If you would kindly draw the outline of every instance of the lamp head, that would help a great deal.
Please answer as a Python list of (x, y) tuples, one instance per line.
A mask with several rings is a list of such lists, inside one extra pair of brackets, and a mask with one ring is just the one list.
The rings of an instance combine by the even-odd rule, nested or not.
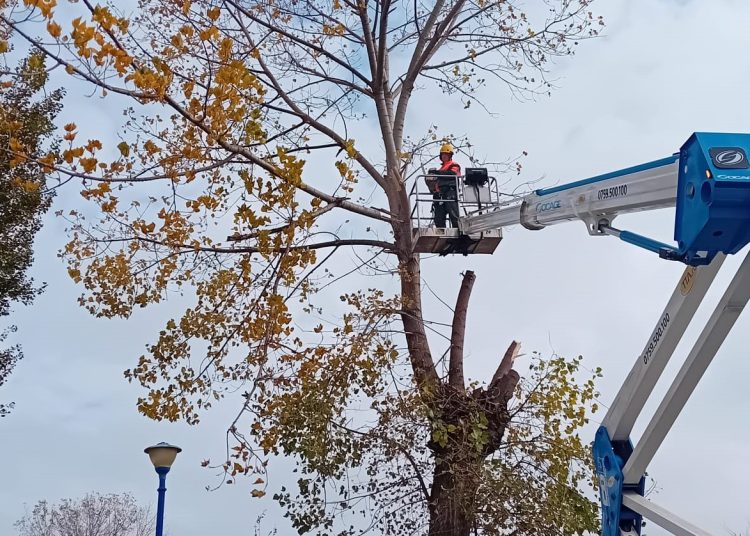
[(177, 455), (183, 449), (165, 442), (161, 442), (157, 444), (144, 449), (144, 452), (148, 454), (151, 461), (155, 468), (163, 467), (169, 469), (173, 463)]

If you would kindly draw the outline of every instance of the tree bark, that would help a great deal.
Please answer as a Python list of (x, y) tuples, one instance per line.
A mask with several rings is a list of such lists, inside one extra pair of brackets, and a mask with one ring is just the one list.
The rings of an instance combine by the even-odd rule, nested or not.
[[(435, 466), (429, 502), (429, 536), (469, 536), (475, 524), (477, 492), (481, 484), (483, 461), (501, 446), (503, 437), (510, 419), (508, 405), (520, 376), (512, 368), (513, 361), (520, 350), (520, 344), (514, 341), (505, 353), (487, 389), (477, 389), (470, 393), (442, 383), (430, 409), (437, 416), (433, 424), (433, 431), (440, 431), (437, 438), (434, 433), (428, 447), (433, 451)], [(466, 274), (459, 296), (463, 295), (467, 303), (473, 275)], [(479, 422), (486, 422), (486, 434), (482, 442), (478, 442), (474, 434)]]
[(413, 253), (413, 238), (410, 217), (410, 205), (405, 191), (399, 181), (399, 189), (389, 197), (389, 207), (393, 215), (392, 226), (399, 265), (399, 276), (401, 287), (401, 318), (416, 386), (422, 390), (435, 390), (440, 382), (432, 357), (424, 325), (421, 297), (421, 278), (419, 254)]
[(456, 303), (452, 325), (451, 342), (449, 362), (449, 385), (458, 391), (463, 392), (465, 388), (463, 370), (465, 327), (469, 300), (474, 282), (476, 277), (473, 271), (466, 271), (459, 292)]
[(480, 478), (481, 459), (458, 455), (458, 459), (452, 456), (442, 459), (436, 459), (435, 470), (429, 505), (430, 522), (428, 536), (469, 536), (474, 523), (476, 493)]

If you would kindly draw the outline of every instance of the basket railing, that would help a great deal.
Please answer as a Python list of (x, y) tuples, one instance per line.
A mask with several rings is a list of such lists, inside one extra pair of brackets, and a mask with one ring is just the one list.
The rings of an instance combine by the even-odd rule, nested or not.
[[(500, 205), (500, 195), (495, 177), (490, 176), (486, 184), (481, 186), (466, 184), (464, 175), (459, 175), (454, 178), (460, 217), (467, 216), (493, 210)], [(427, 185), (427, 179), (440, 180), (446, 180), (446, 175), (427, 174), (416, 175), (409, 193), (409, 197), (411, 209), (410, 215), (413, 228), (422, 228), (434, 226), (433, 203), (441, 200), (434, 198)]]

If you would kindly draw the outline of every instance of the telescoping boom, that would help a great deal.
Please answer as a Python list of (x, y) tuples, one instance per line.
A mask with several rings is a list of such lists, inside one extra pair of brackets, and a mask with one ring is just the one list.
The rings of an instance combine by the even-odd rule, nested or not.
[[(657, 253), (663, 258), (681, 261), (688, 265), (595, 436), (593, 453), (599, 484), (603, 536), (640, 536), (643, 516), (678, 536), (710, 536), (707, 532), (644, 497), (645, 470), (750, 298), (750, 253), (746, 257), (702, 330), (666, 394), (636, 444), (630, 438), (634, 424), (728, 254), (736, 253), (750, 241), (750, 134), (694, 133), (677, 154), (659, 160), (560, 186), (538, 190), (512, 204), (498, 204), (490, 208), (469, 213), (460, 220), (460, 232), (466, 237), (477, 236), (518, 223), (531, 231), (567, 221), (582, 220), (591, 235), (613, 235), (624, 241)], [(674, 236), (676, 244), (672, 245), (613, 227), (613, 221), (619, 214), (676, 206)]]
[[(560, 186), (537, 190), (515, 203), (499, 207), (495, 210), (463, 217), (460, 222), (461, 232), (468, 236), (517, 224), (531, 230), (539, 230), (551, 225), (576, 220), (583, 221), (591, 235), (613, 235), (624, 241), (657, 253), (662, 257), (695, 265), (709, 264), (717, 253), (735, 253), (750, 240), (750, 168), (747, 156), (750, 152), (750, 134), (694, 133), (678, 153), (659, 160)], [(675, 234), (676, 245), (665, 244), (647, 237), (612, 227), (613, 220), (620, 214), (671, 207), (676, 207)]]

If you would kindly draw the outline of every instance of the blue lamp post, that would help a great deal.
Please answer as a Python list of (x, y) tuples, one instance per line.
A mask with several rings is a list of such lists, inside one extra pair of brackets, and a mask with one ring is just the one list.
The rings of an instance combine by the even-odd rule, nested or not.
[(164, 505), (166, 488), (165, 484), (167, 475), (177, 455), (182, 449), (176, 446), (161, 442), (144, 450), (149, 456), (152, 463), (159, 477), (158, 500), (156, 523), (156, 536), (162, 536), (163, 532)]

